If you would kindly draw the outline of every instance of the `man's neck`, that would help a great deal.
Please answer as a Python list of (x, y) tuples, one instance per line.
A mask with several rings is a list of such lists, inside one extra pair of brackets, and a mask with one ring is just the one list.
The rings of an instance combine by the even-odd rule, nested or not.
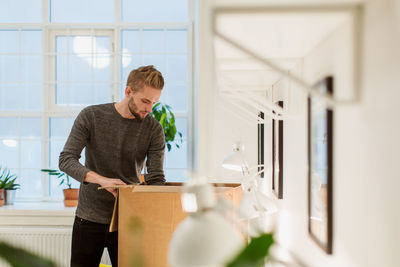
[(128, 104), (128, 103), (125, 98), (119, 102), (115, 103), (114, 105), (118, 113), (124, 118), (133, 119), (135, 118), (133, 114), (129, 111)]

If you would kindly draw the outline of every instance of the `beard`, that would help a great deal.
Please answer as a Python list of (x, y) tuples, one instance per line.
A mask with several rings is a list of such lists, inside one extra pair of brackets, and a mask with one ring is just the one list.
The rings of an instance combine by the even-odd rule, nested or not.
[(128, 103), (128, 108), (130, 112), (135, 118), (136, 119), (140, 120), (138, 121), (143, 121), (146, 116), (147, 115), (143, 116), (142, 117), (139, 113), (139, 110), (133, 99), (131, 98)]

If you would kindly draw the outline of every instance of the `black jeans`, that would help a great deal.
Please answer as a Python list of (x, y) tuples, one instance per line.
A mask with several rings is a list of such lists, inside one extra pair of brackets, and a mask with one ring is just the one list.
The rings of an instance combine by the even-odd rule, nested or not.
[(109, 225), (97, 223), (85, 220), (78, 217), (75, 217), (72, 236), (71, 261), (71, 267), (98, 267), (100, 263), (104, 248), (107, 247), (108, 252), (111, 260), (112, 266), (118, 266), (118, 232), (109, 232)]

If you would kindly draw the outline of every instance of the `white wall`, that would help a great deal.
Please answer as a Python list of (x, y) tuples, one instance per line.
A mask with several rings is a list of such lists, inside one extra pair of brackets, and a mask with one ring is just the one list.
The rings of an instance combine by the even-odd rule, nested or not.
[[(399, 11), (396, 18), (396, 0), (372, 0), (365, 2), (363, 47), (362, 58), (361, 100), (359, 104), (335, 108), (334, 214), (333, 255), (327, 255), (309, 238), (307, 230), (307, 174), (305, 105), (295, 118), (285, 121), (285, 140), (284, 199), (279, 202), (281, 209), (279, 229), (277, 237), (280, 242), (292, 250), (309, 266), (400, 266), (400, 260), (398, 256), (400, 240), (400, 199), (399, 195), (400, 183), (399, 141), (400, 131), (400, 27)], [(242, 138), (256, 161), (257, 132), (249, 129), (246, 123), (226, 116), (227, 112), (219, 107), (223, 101), (216, 93), (213, 84), (211, 39), (210, 30), (210, 11), (212, 3), (202, 0), (199, 4), (199, 50), (198, 135), (199, 139), (198, 159), (199, 172), (224, 179), (230, 176), (217, 167), (225, 152), (237, 138), (233, 133), (236, 128), (242, 129)], [(347, 52), (332, 54), (332, 51), (340, 51), (347, 34), (343, 28), (338, 30), (309, 54), (304, 60), (304, 78), (310, 82), (316, 81), (329, 73), (335, 75), (337, 83), (335, 89), (340, 95), (346, 95), (351, 88), (350, 84), (352, 76), (341, 68), (348, 58)], [(299, 100), (305, 104), (305, 98)]]
[(208, 0), (203, 0), (199, 2), (198, 50), (198, 69), (197, 114), (197, 148), (198, 170), (199, 174), (207, 176), (212, 180), (231, 182), (239, 181), (242, 174), (223, 169), (221, 166), (223, 160), (232, 150), (233, 143), (240, 141), (246, 145), (245, 154), (249, 165), (257, 165), (257, 125), (252, 125), (229, 112), (233, 107), (219, 94), (218, 90), (214, 84), (213, 61), (213, 50), (212, 46), (213, 40), (211, 34), (211, 9), (212, 3)]

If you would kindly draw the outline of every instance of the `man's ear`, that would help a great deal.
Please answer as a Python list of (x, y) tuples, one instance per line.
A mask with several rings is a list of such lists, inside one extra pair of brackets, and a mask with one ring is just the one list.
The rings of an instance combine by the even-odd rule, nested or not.
[(130, 86), (126, 86), (125, 91), (125, 96), (129, 96), (133, 91), (131, 87)]

